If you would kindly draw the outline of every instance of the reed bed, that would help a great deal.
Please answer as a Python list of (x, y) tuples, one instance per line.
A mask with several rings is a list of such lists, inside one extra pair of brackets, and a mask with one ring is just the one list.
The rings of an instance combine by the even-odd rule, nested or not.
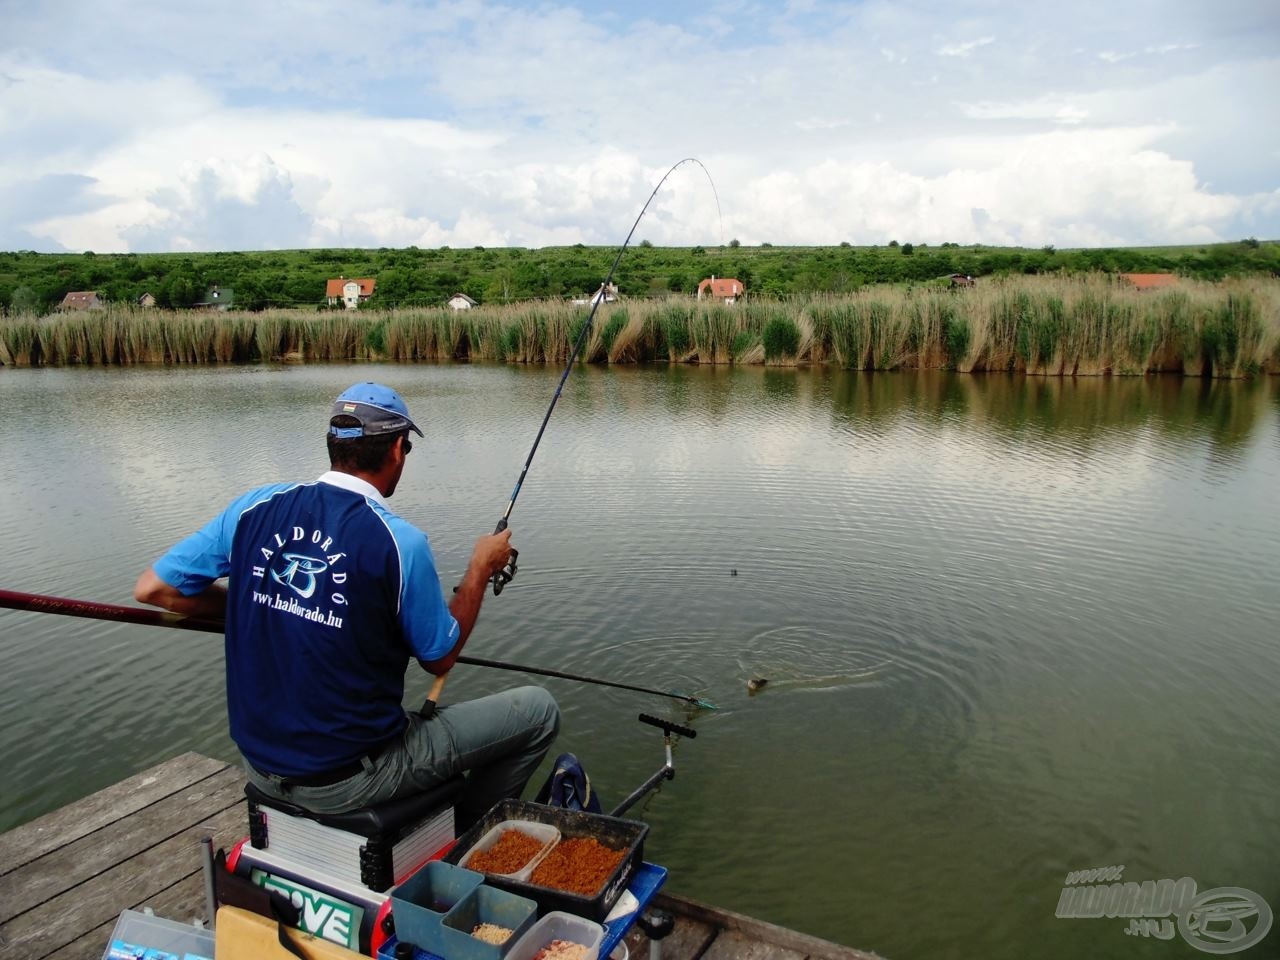
[[(967, 372), (1013, 371), (1052, 376), (1179, 372), (1194, 376), (1239, 377), (1280, 372), (1280, 280), (1270, 278), (1211, 283), (1188, 281), (1162, 291), (1138, 292), (1102, 274), (1069, 278), (1010, 278), (955, 291), (931, 285), (869, 287), (850, 295), (801, 297), (727, 305), (682, 298), (625, 301), (601, 305), (581, 357), (591, 363), (668, 362), (727, 364), (827, 364), (862, 370), (949, 368)], [(208, 364), (289, 361), (393, 360), (398, 361), (488, 360), (521, 363), (565, 363), (586, 320), (586, 308), (548, 301), (454, 311), (442, 307), (349, 312), (274, 310), (261, 313), (166, 311), (122, 307), (41, 317), (13, 316), (0, 320), (0, 363), (18, 366), (86, 364)]]

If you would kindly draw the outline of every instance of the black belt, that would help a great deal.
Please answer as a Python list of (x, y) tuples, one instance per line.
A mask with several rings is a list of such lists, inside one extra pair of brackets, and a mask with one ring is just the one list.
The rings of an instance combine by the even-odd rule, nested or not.
[[(322, 787), (332, 785), (354, 777), (365, 769), (365, 760), (374, 763), (388, 747), (395, 742), (394, 740), (369, 752), (365, 757), (326, 771), (298, 776), (280, 776), (280, 787), (287, 789), (298, 787)], [(271, 778), (273, 775), (257, 770), (264, 777)]]
[(299, 776), (281, 777), (280, 786), (286, 789), (297, 787), (320, 787), (329, 786), (351, 778), (363, 771), (364, 767), (362, 761), (354, 761), (345, 765), (322, 772)]

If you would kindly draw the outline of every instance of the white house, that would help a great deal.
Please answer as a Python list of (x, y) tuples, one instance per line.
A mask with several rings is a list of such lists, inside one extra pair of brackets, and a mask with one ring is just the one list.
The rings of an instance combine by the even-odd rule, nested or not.
[(700, 282), (697, 292), (697, 299), (702, 299), (706, 296), (721, 300), (727, 304), (732, 304), (745, 295), (745, 288), (741, 281), (734, 278), (718, 278), (713, 275), (711, 277)]
[(328, 279), (326, 287), (326, 295), (329, 306), (335, 306), (341, 299), (346, 309), (355, 309), (363, 302), (369, 299), (374, 292), (376, 285), (376, 279), (370, 278), (350, 279), (342, 277), (334, 279)]
[(454, 310), (463, 310), (470, 309), (478, 305), (476, 301), (464, 293), (459, 292), (450, 297), (446, 303), (447, 306)]
[(610, 283), (606, 289), (604, 284), (602, 283), (600, 288), (589, 298), (585, 299), (575, 299), (572, 301), (574, 305), (583, 306), (593, 306), (602, 301), (605, 303), (612, 303), (616, 301), (618, 297), (618, 289), (616, 284)]

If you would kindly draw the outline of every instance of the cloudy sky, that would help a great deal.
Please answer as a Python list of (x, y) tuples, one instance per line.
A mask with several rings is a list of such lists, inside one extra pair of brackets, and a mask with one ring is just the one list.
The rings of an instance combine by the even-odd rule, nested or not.
[(0, 0), (0, 249), (140, 251), (407, 246), (618, 244), (661, 174), (682, 157), (698, 157), (709, 173), (687, 163), (669, 179), (636, 235), (658, 244), (822, 244), (900, 241), (1075, 246), (1193, 243), (1280, 235), (1280, 2), (1269, 0), (999, 3), (995, 0), (826, 2), (558, 0), (506, 5), (488, 0), (220, 0)]

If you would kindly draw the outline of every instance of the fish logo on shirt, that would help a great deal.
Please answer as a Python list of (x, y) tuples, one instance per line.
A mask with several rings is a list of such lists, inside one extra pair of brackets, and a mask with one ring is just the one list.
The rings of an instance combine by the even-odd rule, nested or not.
[(284, 566), (271, 570), (271, 578), (276, 582), (291, 589), (303, 599), (308, 599), (314, 594), (317, 583), (317, 576), (327, 570), (329, 565), (323, 560), (296, 553), (285, 553), (280, 556)]

